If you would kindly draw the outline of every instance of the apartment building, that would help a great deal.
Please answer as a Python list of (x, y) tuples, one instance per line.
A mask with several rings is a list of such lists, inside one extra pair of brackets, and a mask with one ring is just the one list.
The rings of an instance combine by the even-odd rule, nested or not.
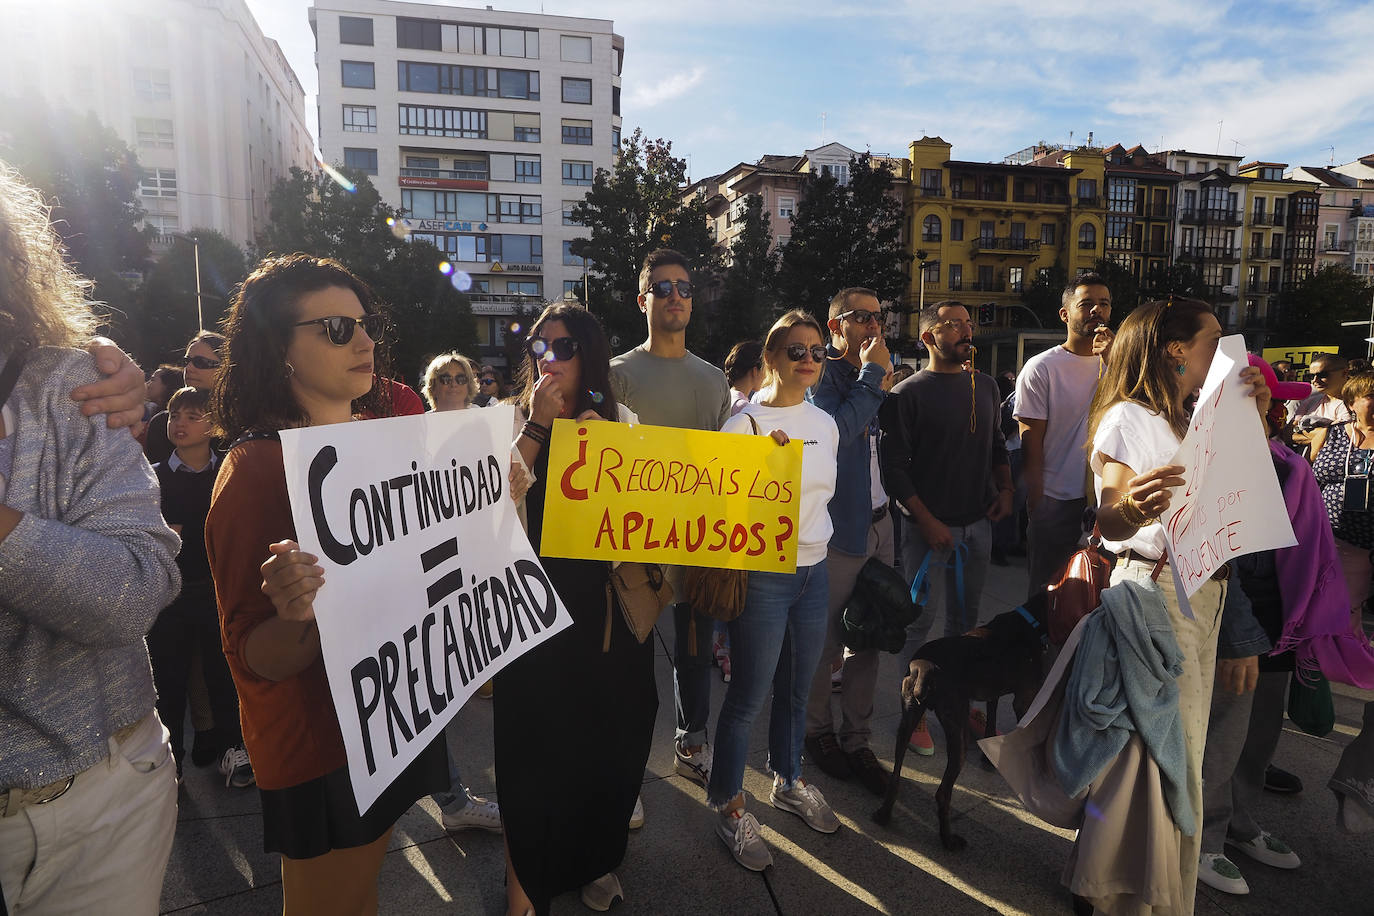
[(1105, 256), (1129, 270), (1142, 287), (1148, 288), (1152, 278), (1160, 275), (1175, 261), (1174, 226), (1177, 214), (1178, 188), (1183, 176), (1159, 163), (1140, 145), (1127, 149), (1118, 143), (1106, 149), (1106, 224)]
[(468, 276), (483, 359), (502, 362), (504, 329), (517, 309), (575, 296), (584, 266), (568, 249), (581, 230), (571, 219), (570, 208), (585, 195), (598, 168), (611, 168), (620, 142), (620, 100), (624, 42), (611, 21), (385, 0), (322, 0), (308, 10), (317, 48), (320, 149), (326, 160), (367, 172), (387, 203), (404, 211), (413, 238), (430, 241), (447, 254), (457, 274)]
[(1370, 173), (1362, 178), (1353, 167), (1360, 163), (1352, 163), (1342, 167), (1357, 174), (1349, 174), (1329, 168), (1307, 166), (1294, 169), (1287, 174), (1291, 178), (1316, 182), (1319, 188), (1318, 236), (1316, 254), (1318, 268), (1335, 265), (1345, 267), (1362, 276), (1374, 278), (1374, 156), (1366, 157), (1371, 167)]
[(995, 164), (951, 159), (952, 145), (938, 136), (911, 142), (909, 150), (908, 212), (912, 227), (908, 244), (913, 255), (923, 250), (927, 266), (922, 272), (914, 262), (909, 303), (957, 297), (976, 309), (986, 324), (1009, 325), (1011, 312), (1024, 308), (1020, 300), (1037, 274), (1059, 265), (1071, 276), (1091, 268), (1096, 258), (1103, 256), (1106, 221), (1104, 194), (1107, 162), (1102, 150), (1088, 147), (1071, 150), (1045, 148)]
[(275, 181), (293, 166), (310, 167), (314, 147), (306, 127), (303, 88), (275, 40), (264, 36), (243, 0), (145, 0), (133, 6), (73, 0), (59, 4), (12, 0), (0, 5), (0, 33), (5, 34), (7, 51), (0, 61), (0, 94), (38, 101), (51, 108), (91, 113), (133, 148), (144, 171), (139, 200), (147, 211), (146, 224), (159, 231), (153, 250), (163, 250), (175, 241), (174, 233), (193, 228), (215, 229), (243, 247), (251, 242), (268, 218), (267, 196)]

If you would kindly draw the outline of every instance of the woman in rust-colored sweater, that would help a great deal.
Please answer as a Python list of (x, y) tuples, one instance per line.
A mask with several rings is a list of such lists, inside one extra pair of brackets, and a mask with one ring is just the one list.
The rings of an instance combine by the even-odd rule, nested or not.
[(382, 321), (367, 285), (336, 261), (293, 255), (263, 261), (235, 295), (225, 327), (228, 344), (211, 403), (214, 416), (232, 445), (219, 473), (206, 526), (206, 546), (216, 587), (225, 654), (239, 692), (243, 733), (262, 799), (265, 850), (282, 854), (284, 913), (374, 914), (377, 910), (377, 877), (393, 824), (419, 797), (448, 788), (446, 753), (441, 738), (420, 755), (366, 812), (359, 813), (352, 793), (343, 744), (323, 664), (312, 598), (323, 584), (318, 566), (292, 562), (290, 581), (263, 591), (263, 557), (298, 554), (277, 430), (350, 421), (357, 414), (387, 415), (386, 386), (374, 385)]

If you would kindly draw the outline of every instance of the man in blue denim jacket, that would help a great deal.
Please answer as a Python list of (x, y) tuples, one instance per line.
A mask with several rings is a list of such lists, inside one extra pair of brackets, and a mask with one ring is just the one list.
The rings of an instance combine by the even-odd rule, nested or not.
[(832, 335), (825, 369), (812, 401), (835, 419), (840, 434), (835, 493), (828, 506), (834, 529), (828, 548), (827, 565), (829, 582), (827, 638), (821, 661), (814, 676), (808, 704), (805, 746), (808, 757), (829, 775), (843, 779), (855, 774), (876, 796), (885, 794), (889, 777), (868, 746), (879, 659), (878, 649), (858, 651), (845, 662), (841, 691), (841, 725), (837, 736), (831, 706), (831, 664), (842, 655), (841, 616), (863, 564), (873, 555), (891, 566), (894, 560), (893, 527), (877, 464), (878, 411), (883, 399), (882, 380), (890, 368), (890, 355), (881, 333), (882, 313), (875, 291), (858, 287), (841, 290), (830, 302), (828, 326)]

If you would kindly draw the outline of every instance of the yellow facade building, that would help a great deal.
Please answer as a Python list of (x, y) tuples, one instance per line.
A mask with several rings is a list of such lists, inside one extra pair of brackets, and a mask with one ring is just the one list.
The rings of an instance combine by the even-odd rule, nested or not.
[[(908, 247), (913, 257), (908, 303), (913, 306), (956, 297), (987, 322), (1001, 327), (1012, 323), (1011, 314), (1023, 310), (1023, 294), (1039, 273), (1059, 265), (1070, 276), (1090, 268), (1104, 252), (1105, 157), (1102, 150), (1089, 147), (1057, 152), (1055, 164), (983, 163), (950, 159), (951, 145), (939, 137), (925, 137), (910, 144), (906, 207)], [(917, 337), (914, 313), (909, 334)]]

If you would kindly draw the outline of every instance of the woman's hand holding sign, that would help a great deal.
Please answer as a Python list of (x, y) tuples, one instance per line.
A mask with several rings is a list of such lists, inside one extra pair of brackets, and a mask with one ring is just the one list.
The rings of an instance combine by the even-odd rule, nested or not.
[(279, 617), (290, 621), (305, 622), (314, 620), (313, 600), (323, 583), (323, 568), (317, 565), (317, 558), (301, 551), (297, 542), (286, 540), (268, 546), (272, 556), (261, 565), (263, 579), (261, 590), (271, 599)]

